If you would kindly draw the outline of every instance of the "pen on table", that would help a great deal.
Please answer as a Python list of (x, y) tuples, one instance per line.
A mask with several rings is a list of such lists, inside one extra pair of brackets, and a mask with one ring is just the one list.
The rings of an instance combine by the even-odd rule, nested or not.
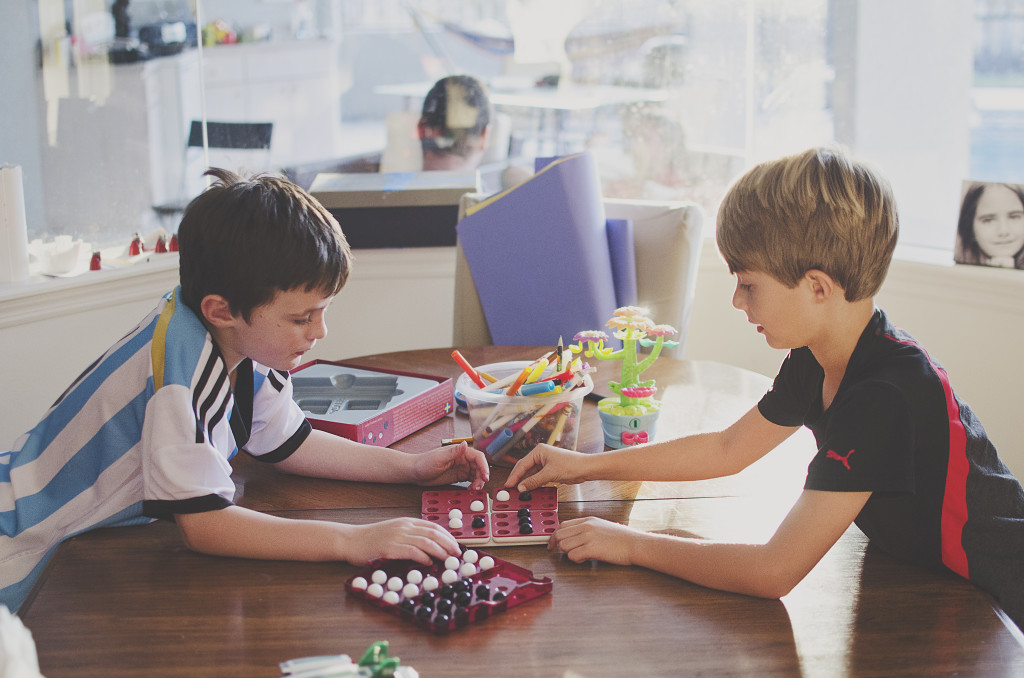
[[(505, 443), (492, 454), (492, 461), (500, 461), (510, 449), (511, 449), (541, 420), (554, 409), (569, 406), (569, 402), (564, 400), (550, 403), (541, 408), (528, 420), (510, 437), (506, 438)], [(502, 433), (509, 430), (505, 429)]]
[(471, 435), (467, 437), (448, 438), (442, 439), (442, 445), (451, 445), (460, 443), (464, 442), (468, 443), (472, 443), (474, 439)]
[(533, 395), (549, 395), (555, 393), (561, 392), (562, 388), (561, 383), (557, 384), (552, 380), (545, 380), (530, 383), (529, 381), (520, 388), (520, 395), (526, 396)]
[[(503, 391), (519, 377), (521, 373), (515, 372), (487, 385), (485, 390), (489, 392), (494, 392)], [(540, 358), (529, 365), (527, 367), (531, 370), (536, 363), (540, 361)], [(550, 357), (551, 353), (549, 353), (541, 358), (546, 359)]]
[(512, 425), (518, 422), (527, 420), (533, 417), (544, 405), (538, 406), (534, 404), (528, 404), (530, 405), (509, 407), (504, 408), (500, 416), (492, 417), (485, 421), (482, 427), (485, 433), (491, 434), (503, 427)]
[(489, 392), (495, 392), (502, 391), (515, 381), (519, 375), (519, 371), (487, 385), (486, 390)]
[(482, 427), (485, 433), (490, 434), (504, 426), (517, 417), (520, 416), (521, 412), (517, 410), (503, 413), (502, 415), (486, 420), (483, 427)]
[(563, 371), (539, 380), (537, 383), (542, 383), (548, 381), (557, 381), (563, 384), (570, 380), (574, 373), (571, 370), (567, 369)]
[(486, 383), (480, 375), (461, 354), (458, 350), (454, 350), (451, 354), (452, 357), (475, 384), (481, 388), (486, 388)]
[(505, 395), (510, 396), (516, 395), (519, 389), (529, 376), (532, 371), (532, 365), (531, 365), (524, 368), (505, 392)]
[(549, 365), (549, 362), (547, 358), (542, 358), (533, 365), (525, 383), (531, 383), (537, 381), (542, 375)]
[(568, 415), (568, 409), (563, 409), (559, 416), (550, 436), (546, 441), (548, 445), (554, 445), (560, 440)]
[(485, 435), (477, 446), (481, 449), (490, 448), (495, 438), (506, 436), (515, 432), (529, 422), (533, 413), (526, 414), (521, 414), (508, 421), (503, 423), (501, 427), (496, 427), (484, 431)]

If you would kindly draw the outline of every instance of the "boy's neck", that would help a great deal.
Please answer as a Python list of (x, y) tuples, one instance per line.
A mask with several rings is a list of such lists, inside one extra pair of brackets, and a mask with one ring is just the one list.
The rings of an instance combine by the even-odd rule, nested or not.
[(237, 354), (232, 351), (225, 348), (226, 344), (220, 336), (219, 330), (203, 319), (203, 323), (206, 327), (210, 335), (213, 342), (225, 363), (228, 372), (230, 385), (233, 391), (235, 381), (236, 369), (244, 357)]
[(872, 318), (874, 311), (873, 297), (855, 302), (843, 302), (831, 315), (828, 327), (819, 341), (809, 347), (816, 360), (825, 372), (826, 380), (838, 384), (845, 372), (850, 359), (864, 330)]

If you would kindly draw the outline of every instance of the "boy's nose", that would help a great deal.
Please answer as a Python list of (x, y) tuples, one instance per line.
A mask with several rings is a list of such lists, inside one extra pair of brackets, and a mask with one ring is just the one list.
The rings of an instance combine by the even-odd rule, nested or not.
[(328, 328), (326, 322), (325, 314), (322, 314), (318, 321), (311, 323), (311, 337), (317, 340), (322, 339), (328, 335)]
[(741, 289), (738, 284), (732, 297), (732, 304), (736, 309), (741, 310), (745, 310), (745, 301), (744, 296)]

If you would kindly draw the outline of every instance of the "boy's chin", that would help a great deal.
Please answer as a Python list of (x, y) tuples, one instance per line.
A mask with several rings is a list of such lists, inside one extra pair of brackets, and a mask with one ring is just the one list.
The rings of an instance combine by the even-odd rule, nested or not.
[(300, 355), (297, 354), (287, 359), (276, 360), (273, 364), (267, 364), (266, 366), (281, 372), (288, 372), (303, 364), (307, 361), (304, 354)]

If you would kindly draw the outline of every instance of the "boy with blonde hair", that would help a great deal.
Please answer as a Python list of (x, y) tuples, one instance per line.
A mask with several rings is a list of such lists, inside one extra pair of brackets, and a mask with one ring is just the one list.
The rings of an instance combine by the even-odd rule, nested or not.
[(897, 556), (928, 567), (949, 569), (990, 592), (1019, 627), (1024, 618), (1024, 490), (1001, 461), (973, 412), (952, 390), (946, 373), (911, 336), (893, 326), (873, 300), (886, 276), (898, 236), (898, 216), (890, 185), (879, 173), (836, 149), (819, 148), (754, 167), (728, 191), (717, 217), (717, 244), (738, 284), (732, 301), (773, 347), (791, 349), (772, 386), (757, 405), (726, 430), (586, 456), (541, 444), (516, 464), (506, 484), (528, 490), (550, 482), (576, 483), (592, 479), (697, 480), (733, 475), (769, 452), (803, 425), (813, 431), (818, 452), (809, 464), (803, 494), (766, 544), (732, 544), (646, 533), (591, 517), (564, 522), (550, 541), (578, 562), (589, 558), (644, 566), (714, 588), (770, 598), (785, 596), (817, 563), (853, 522), (877, 545)]

